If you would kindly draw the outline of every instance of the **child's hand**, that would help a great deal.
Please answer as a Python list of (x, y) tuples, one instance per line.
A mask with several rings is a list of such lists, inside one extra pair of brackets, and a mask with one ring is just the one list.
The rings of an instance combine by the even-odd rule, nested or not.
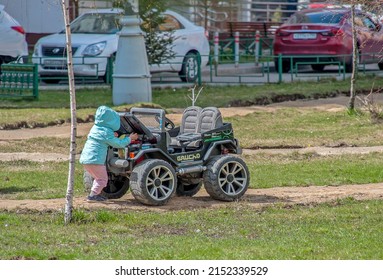
[(131, 133), (129, 137), (130, 137), (131, 141), (134, 141), (138, 139), (138, 134), (136, 133)]
[(119, 136), (117, 132), (114, 132), (114, 136), (116, 137), (120, 137)]

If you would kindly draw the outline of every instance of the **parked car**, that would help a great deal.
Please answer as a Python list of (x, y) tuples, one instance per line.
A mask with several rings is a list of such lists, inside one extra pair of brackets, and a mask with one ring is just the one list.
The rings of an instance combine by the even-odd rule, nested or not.
[[(282, 65), (278, 64), (278, 57), (275, 58), (275, 67), (277, 72), (281, 65), (283, 72), (288, 72), (291, 67), (291, 59), (294, 64), (298, 62), (312, 63), (312, 69), (316, 71), (322, 71), (326, 65), (333, 64), (341, 62), (345, 64), (345, 68), (346, 72), (352, 72), (352, 56), (353, 52), (352, 33), (351, 10), (347, 8), (342, 8), (326, 9), (310, 9), (297, 12), (290, 17), (276, 32), (273, 47), (275, 57), (276, 56), (282, 55)], [(373, 20), (368, 14), (358, 10), (355, 18), (357, 37), (357, 45), (360, 63), (378, 63), (379, 69), (383, 70), (383, 62), (380, 54), (383, 48), (383, 30), (381, 24)]]
[(3, 63), (8, 63), (17, 60), (21, 58), (23, 62), (26, 62), (28, 57), (28, 48), (25, 35), (25, 32), (22, 26), (4, 10), (4, 6), (0, 4), (0, 65)]
[[(120, 9), (102, 9), (86, 12), (80, 16), (71, 23), (73, 57), (74, 61), (74, 72), (75, 76), (83, 76), (106, 77), (107, 73), (107, 58), (116, 55), (118, 44), (118, 32), (120, 29), (119, 20), (123, 11)], [(174, 39), (172, 49), (175, 53), (175, 57), (166, 62), (159, 65), (151, 65), (151, 72), (177, 72), (182, 80), (192, 82), (196, 80), (198, 76), (198, 62), (202, 65), (206, 65), (208, 60), (209, 49), (209, 44), (205, 34), (204, 28), (195, 25), (179, 14), (172, 11), (163, 12), (164, 22), (160, 27), (161, 32), (172, 31)], [(66, 54), (65, 48), (66, 42), (64, 30), (60, 33), (49, 35), (40, 39), (35, 46), (33, 56), (33, 62), (39, 64), (39, 73), (41, 77), (46, 78), (46, 82), (58, 82), (60, 77), (67, 75)], [(199, 54), (201, 57), (201, 62), (198, 58)]]

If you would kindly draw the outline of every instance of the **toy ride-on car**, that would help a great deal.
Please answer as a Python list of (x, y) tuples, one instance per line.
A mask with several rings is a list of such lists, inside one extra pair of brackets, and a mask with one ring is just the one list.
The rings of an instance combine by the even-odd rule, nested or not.
[[(196, 106), (186, 108), (183, 114), (181, 126), (176, 127), (165, 115), (165, 111), (161, 109), (133, 108), (128, 112), (120, 113), (121, 120), (120, 135), (128, 135), (134, 131), (139, 135), (139, 139), (131, 143), (124, 149), (109, 148), (106, 163), (109, 179), (107, 187), (103, 191), (103, 195), (111, 199), (121, 198), (130, 189), (136, 200), (147, 205), (163, 205), (167, 203), (174, 193), (183, 196), (193, 196), (199, 191), (203, 183), (206, 190), (213, 199), (225, 201), (233, 201), (243, 196), (249, 186), (249, 172), (245, 162), (238, 155), (242, 153), (238, 141), (234, 137), (231, 123), (223, 123), (220, 111), (214, 107), (201, 108)], [(85, 171), (84, 176), (85, 189), (90, 190), (93, 180), (89, 174)]]

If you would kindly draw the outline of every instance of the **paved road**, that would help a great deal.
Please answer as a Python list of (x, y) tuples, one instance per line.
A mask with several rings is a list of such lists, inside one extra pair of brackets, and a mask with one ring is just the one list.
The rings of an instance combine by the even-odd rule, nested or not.
[[(278, 83), (280, 80), (284, 82), (301, 81), (316, 81), (320, 79), (333, 79), (342, 80), (351, 76), (349, 73), (344, 74), (342, 68), (339, 69), (337, 66), (326, 66), (325, 71), (321, 72), (312, 71), (310, 66), (301, 66), (298, 73), (284, 73), (281, 77), (275, 72), (274, 63), (272, 63), (257, 66), (253, 63), (240, 64), (237, 66), (233, 64), (221, 65), (216, 69), (207, 66), (202, 69), (202, 82), (205, 83), (220, 85), (235, 84), (246, 84), (250, 85), (270, 83)], [(155, 87), (190, 87), (190, 84), (184, 83), (180, 80), (177, 73), (154, 73), (152, 76), (152, 85)], [(379, 71), (377, 64), (366, 65), (365, 70), (360, 66), (359, 71), (363, 73), (374, 74), (379, 76), (383, 76), (383, 71)], [(110, 86), (105, 84), (100, 80), (89, 80), (86, 84), (78, 83), (78, 87), (84, 86), (87, 87), (92, 86), (109, 88)], [(42, 82), (40, 86), (41, 89), (50, 88), (67, 88), (67, 81), (62, 81), (57, 85), (48, 85)]]
[[(275, 72), (274, 63), (255, 66), (253, 62), (236, 66), (233, 64), (225, 65), (221, 65), (216, 69), (208, 67), (203, 68), (202, 83), (225, 84), (254, 84), (277, 83), (281, 80), (282, 82), (301, 81), (315, 81), (320, 79), (327, 78), (342, 80), (351, 76), (348, 72), (344, 74), (342, 68), (335, 66), (326, 66), (325, 71), (321, 72), (316, 72), (312, 70), (310, 66), (301, 66), (298, 73), (285, 73), (280, 77), (278, 73)], [(168, 74), (163, 73), (159, 74), (154, 74), (152, 78), (153, 85), (160, 82), (179, 83), (179, 80), (177, 74), (167, 73)], [(364, 70), (361, 66), (359, 69), (360, 72), (364, 72), (370, 74), (383, 75), (383, 71), (380, 71), (377, 65), (373, 64), (366, 66)]]

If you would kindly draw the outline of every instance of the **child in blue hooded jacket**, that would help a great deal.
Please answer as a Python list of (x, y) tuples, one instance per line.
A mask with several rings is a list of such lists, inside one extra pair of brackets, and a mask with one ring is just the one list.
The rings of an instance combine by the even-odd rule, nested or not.
[(84, 168), (94, 179), (90, 194), (86, 199), (90, 202), (104, 201), (108, 199), (101, 195), (102, 190), (107, 186), (108, 181), (108, 177), (105, 163), (107, 154), (108, 146), (111, 146), (115, 148), (123, 148), (130, 144), (131, 141), (137, 139), (138, 135), (135, 133), (130, 134), (130, 136), (123, 139), (118, 138), (115, 133), (120, 127), (120, 117), (117, 112), (106, 106), (100, 106), (97, 110), (95, 116), (95, 122), (89, 133), (80, 157), (80, 163), (83, 164)]

